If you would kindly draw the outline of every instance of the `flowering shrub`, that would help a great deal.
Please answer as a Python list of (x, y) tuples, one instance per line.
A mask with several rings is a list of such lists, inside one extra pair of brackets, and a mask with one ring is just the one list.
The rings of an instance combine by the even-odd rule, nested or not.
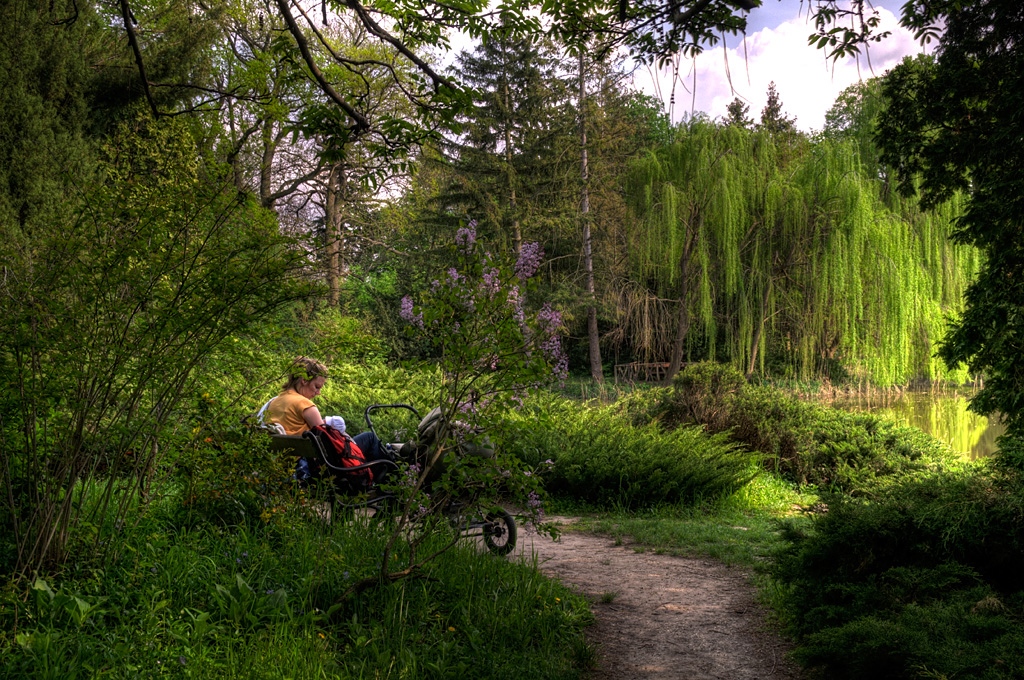
[(561, 314), (546, 303), (535, 315), (527, 315), (524, 305), (531, 278), (538, 270), (544, 254), (538, 243), (525, 243), (511, 270), (478, 244), (472, 222), (456, 232), (454, 251), (460, 266), (450, 268), (435, 280), (417, 303), (409, 295), (401, 300), (400, 315), (414, 335), (425, 331), (442, 361), (448, 405), (463, 404), (497, 406), (522, 397), (526, 390), (538, 387), (554, 377), (561, 381), (567, 377), (568, 361), (562, 347), (561, 336), (564, 329)]
[(542, 524), (542, 485), (537, 471), (511, 455), (493, 449), (487, 436), (502, 412), (518, 406), (527, 393), (555, 379), (565, 379), (568, 363), (561, 344), (562, 316), (548, 304), (532, 315), (525, 307), (526, 296), (544, 255), (538, 243), (524, 244), (519, 260), (510, 266), (482, 247), (471, 223), (457, 231), (450, 249), (457, 265), (441, 272), (416, 302), (410, 295), (401, 301), (400, 314), (409, 333), (427, 341), (438, 358), (441, 380), (439, 425), (430, 440), (422, 443), (414, 465), (410, 465), (384, 487), (398, 495), (398, 518), (382, 561), (382, 576), (393, 578), (409, 572), (433, 556), (419, 557), (415, 552), (426, 536), (460, 526), (462, 522), (498, 511), (501, 503), (514, 503), (526, 516), (528, 523), (550, 533), (553, 529)]

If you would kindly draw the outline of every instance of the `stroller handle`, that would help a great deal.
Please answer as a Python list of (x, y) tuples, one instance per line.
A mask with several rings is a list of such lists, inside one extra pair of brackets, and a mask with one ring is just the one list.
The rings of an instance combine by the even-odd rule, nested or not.
[(379, 436), (375, 430), (371, 416), (372, 413), (379, 410), (394, 409), (405, 409), (410, 411), (416, 416), (417, 423), (422, 419), (419, 413), (412, 405), (401, 403), (395, 403), (393, 404), (373, 404), (367, 407), (364, 412), (364, 418), (369, 429), (379, 440)]

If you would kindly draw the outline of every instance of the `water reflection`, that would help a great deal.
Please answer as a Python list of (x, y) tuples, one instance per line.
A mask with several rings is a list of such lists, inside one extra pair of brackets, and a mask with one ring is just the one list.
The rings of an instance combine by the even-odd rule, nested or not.
[(950, 445), (953, 449), (966, 454), (972, 459), (990, 455), (997, 451), (996, 438), (1005, 433), (1005, 426), (995, 417), (990, 419), (967, 410), (969, 394), (954, 393), (908, 392), (896, 397), (870, 397), (848, 398), (832, 402), (835, 407), (851, 411), (865, 411), (917, 427)]

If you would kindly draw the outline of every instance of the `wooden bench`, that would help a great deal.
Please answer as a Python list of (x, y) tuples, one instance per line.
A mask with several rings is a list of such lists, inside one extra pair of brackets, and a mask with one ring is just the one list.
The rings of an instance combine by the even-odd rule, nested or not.
[(628, 383), (641, 382), (664, 382), (670, 364), (666, 362), (647, 363), (643, 362), (634, 362), (625, 364), (617, 364), (614, 368), (614, 375), (615, 383), (624, 382)]
[(289, 455), (300, 457), (312, 458), (316, 452), (313, 442), (310, 439), (300, 435), (289, 435), (269, 434), (270, 438), (269, 450), (279, 452), (284, 455)]

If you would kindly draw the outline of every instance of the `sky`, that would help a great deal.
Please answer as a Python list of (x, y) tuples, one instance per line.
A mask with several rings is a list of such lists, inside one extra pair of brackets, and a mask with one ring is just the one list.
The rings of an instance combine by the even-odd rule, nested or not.
[(675, 80), (674, 106), (669, 112), (675, 122), (697, 110), (716, 118), (726, 116), (726, 106), (737, 96), (749, 106), (748, 117), (757, 121), (765, 104), (768, 85), (774, 81), (786, 115), (796, 118), (796, 126), (803, 131), (821, 130), (826, 113), (843, 89), (861, 80), (882, 75), (905, 56), (924, 51), (911, 34), (898, 26), (898, 11), (904, 0), (874, 0), (881, 20), (881, 30), (890, 30), (893, 34), (880, 43), (872, 44), (869, 51), (870, 66), (866, 57), (842, 59), (834, 64), (826, 59), (824, 52), (808, 45), (808, 37), (814, 30), (813, 21), (808, 15), (808, 2), (795, 0), (765, 0), (764, 6), (751, 11), (745, 42), (742, 36), (728, 36), (726, 49), (720, 44), (696, 57), (679, 61), (678, 78), (674, 78), (671, 66), (657, 73), (640, 66), (633, 74), (635, 88), (662, 99), (668, 111), (672, 98), (672, 85)]

